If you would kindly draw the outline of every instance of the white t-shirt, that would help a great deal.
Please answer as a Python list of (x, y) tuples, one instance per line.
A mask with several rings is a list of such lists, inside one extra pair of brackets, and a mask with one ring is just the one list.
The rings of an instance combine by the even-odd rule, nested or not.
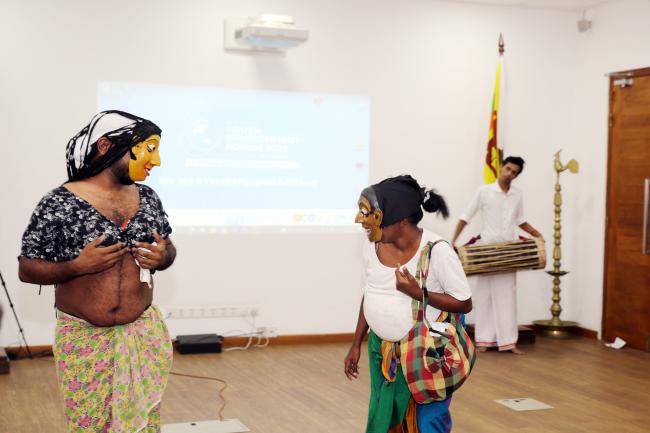
[[(363, 274), (364, 314), (370, 328), (381, 338), (388, 341), (398, 341), (406, 335), (413, 325), (411, 302), (411, 297), (397, 290), (396, 285), (395, 267), (387, 267), (380, 262), (377, 256), (374, 242), (366, 241), (363, 248), (363, 253), (365, 268)], [(434, 293), (446, 293), (461, 301), (471, 298), (471, 291), (459, 259), (451, 246), (446, 242), (439, 242), (432, 250), (427, 283), (428, 291)], [(409, 262), (402, 265), (407, 267), (411, 275), (415, 276), (421, 250), (426, 243), (439, 241), (441, 237), (427, 230), (423, 230), (421, 241), (417, 252)], [(440, 313), (438, 309), (428, 306), (426, 312), (427, 319), (432, 322), (436, 320)]]
[(481, 211), (483, 226), (480, 233), (481, 235), (480, 244), (487, 244), (517, 240), (517, 227), (525, 222), (523, 215), (523, 196), (519, 189), (511, 185), (508, 192), (504, 192), (497, 182), (480, 186), (466, 210), (459, 218), (469, 223), (478, 211)]

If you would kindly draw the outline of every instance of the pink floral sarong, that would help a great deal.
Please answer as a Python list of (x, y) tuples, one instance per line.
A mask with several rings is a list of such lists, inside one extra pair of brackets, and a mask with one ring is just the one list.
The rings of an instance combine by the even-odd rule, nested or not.
[(54, 349), (54, 355), (59, 385), (64, 401), (69, 433), (156, 433), (160, 431), (160, 419), (159, 406), (172, 364), (172, 345), (167, 328), (158, 309), (152, 305), (133, 323), (108, 327), (97, 327), (83, 320), (59, 311)]

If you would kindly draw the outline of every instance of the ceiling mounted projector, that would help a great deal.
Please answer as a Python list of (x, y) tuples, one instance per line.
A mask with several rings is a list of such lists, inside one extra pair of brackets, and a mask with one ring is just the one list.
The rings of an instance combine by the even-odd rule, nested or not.
[(224, 45), (227, 50), (265, 51), (270, 52), (282, 52), (288, 48), (294, 47), (308, 40), (309, 32), (305, 29), (297, 28), (292, 17), (287, 15), (264, 14), (256, 18), (232, 18), (226, 19)]

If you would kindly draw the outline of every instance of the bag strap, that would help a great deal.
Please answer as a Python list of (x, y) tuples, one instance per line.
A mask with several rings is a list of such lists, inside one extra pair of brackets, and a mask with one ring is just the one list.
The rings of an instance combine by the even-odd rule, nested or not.
[(431, 256), (431, 253), (436, 244), (447, 241), (440, 239), (434, 242), (428, 242), (421, 251), (418, 263), (415, 277), (423, 292), (422, 301), (416, 300), (414, 299), (412, 303), (412, 309), (414, 321), (422, 320), (426, 323), (428, 328), (431, 328), (426, 316), (425, 312), (429, 297), (426, 283), (428, 275)]

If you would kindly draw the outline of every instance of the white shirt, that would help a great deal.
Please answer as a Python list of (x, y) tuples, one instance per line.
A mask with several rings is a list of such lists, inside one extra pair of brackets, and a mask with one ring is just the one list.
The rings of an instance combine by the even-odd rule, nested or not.
[(520, 190), (511, 185), (508, 192), (504, 192), (497, 182), (479, 187), (465, 212), (459, 218), (469, 223), (480, 209), (482, 215), (481, 244), (487, 244), (517, 240), (516, 228), (527, 221), (523, 218), (523, 197)]
[[(396, 285), (395, 267), (387, 267), (380, 262), (375, 249), (375, 243), (368, 241), (364, 244), (363, 253), (365, 268), (363, 273), (364, 315), (370, 327), (380, 338), (390, 341), (397, 341), (406, 335), (413, 325), (411, 302), (411, 297), (397, 290)], [(471, 291), (458, 256), (447, 242), (439, 242), (432, 250), (427, 283), (428, 291), (434, 293), (446, 293), (461, 301), (471, 298)], [(439, 241), (441, 237), (427, 230), (423, 230), (421, 241), (417, 252), (411, 260), (405, 264), (411, 275), (415, 276), (420, 253), (426, 243)], [(428, 306), (426, 312), (427, 319), (431, 322), (435, 321), (441, 313), (438, 309)]]

